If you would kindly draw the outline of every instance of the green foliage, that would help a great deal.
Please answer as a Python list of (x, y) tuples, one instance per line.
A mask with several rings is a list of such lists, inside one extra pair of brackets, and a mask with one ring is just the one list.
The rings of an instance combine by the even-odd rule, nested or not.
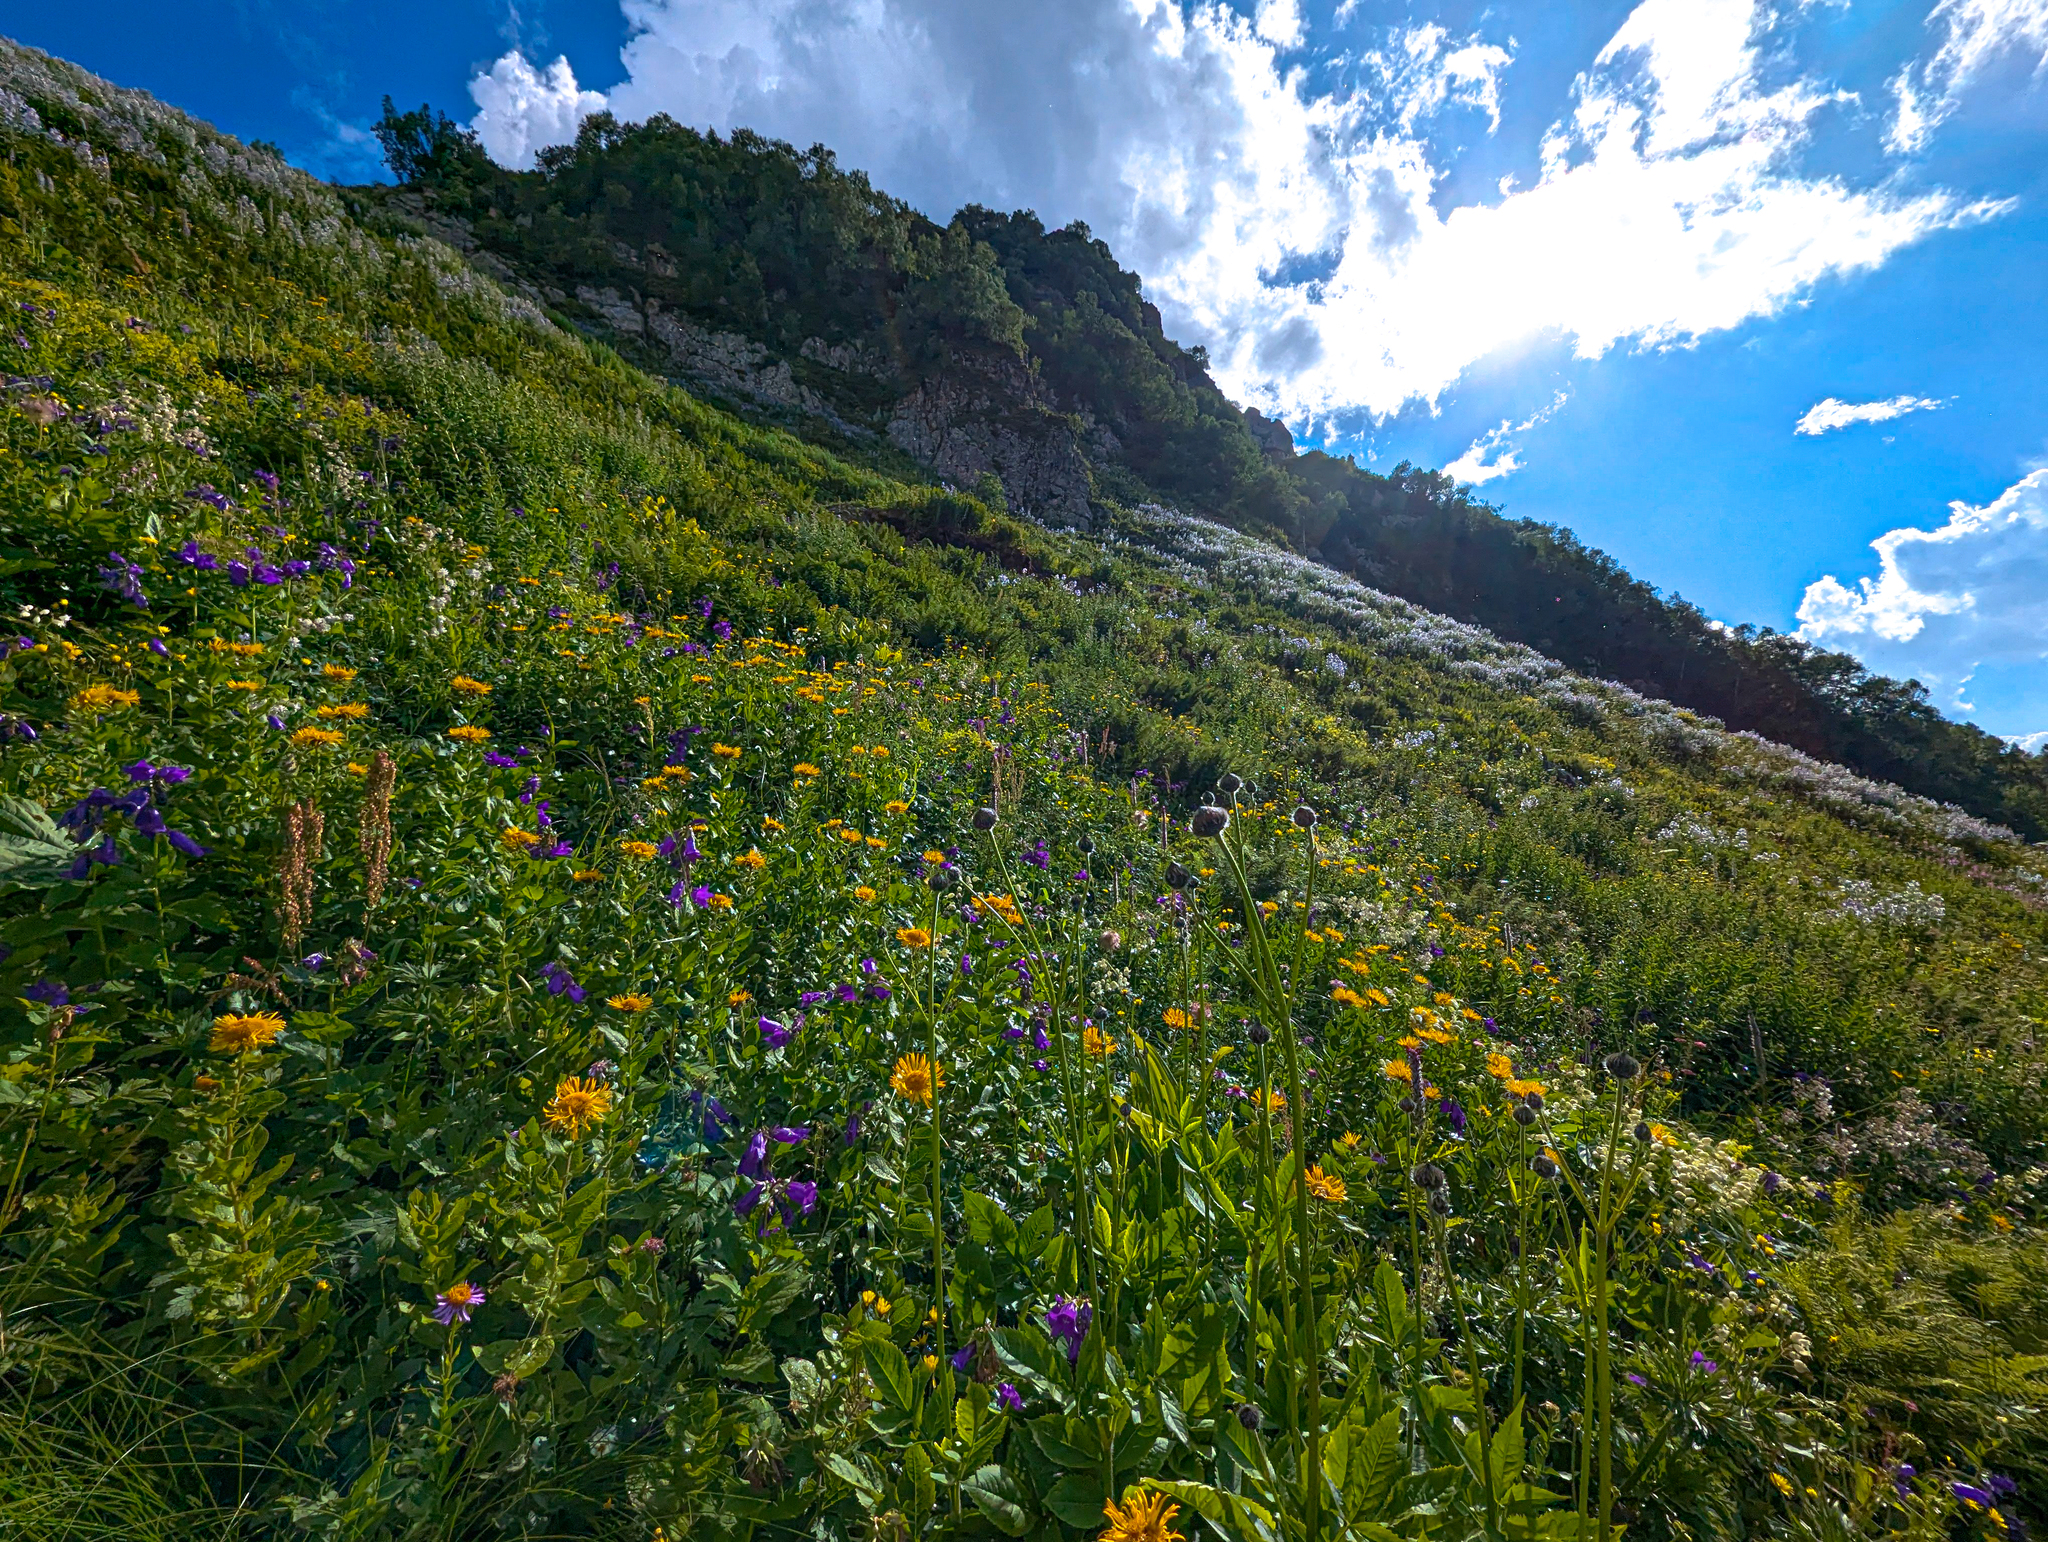
[[(2000, 1522), (1954, 1489), (2021, 1477), (1999, 1514), (2039, 1520), (2044, 969), (2040, 858), (1985, 826), (1536, 667), (1483, 638), (1311, 583), (1269, 548), (1125, 509), (1100, 542), (1047, 533), (966, 496), (905, 483), (713, 410), (556, 326), (434, 245), (375, 233), (331, 189), (9, 45), (8, 78), (37, 111), (0, 164), (0, 294), (22, 338), (0, 421), (0, 592), (16, 627), (0, 666), (0, 1256), (0, 1520), (25, 1536), (1078, 1536), (1170, 1500), (1183, 1532), (1234, 1537), (1581, 1537), (1611, 1520), (1650, 1537), (1989, 1534)], [(915, 230), (1000, 331), (1001, 243)], [(1152, 325), (1098, 268), (1101, 314), (1139, 340)], [(1206, 797), (1233, 804), (1223, 843), (1187, 831)], [(638, 132), (600, 124), (578, 162)], [(1130, 344), (1091, 317), (1076, 348)], [(928, 1103), (911, 1055), (945, 1070)], [(1109, 261), (1076, 235), (1062, 261)]]

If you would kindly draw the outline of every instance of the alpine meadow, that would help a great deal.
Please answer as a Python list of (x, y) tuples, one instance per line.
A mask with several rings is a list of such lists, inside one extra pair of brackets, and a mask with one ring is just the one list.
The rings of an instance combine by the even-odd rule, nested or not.
[(2048, 762), (1937, 715), (1922, 692), (1781, 635), (1723, 631), (1558, 530), (1506, 520), (1433, 471), (1374, 476), (1234, 407), (1089, 230), (971, 207), (939, 227), (816, 150), (599, 115), (531, 172), (501, 171), (445, 117), (385, 110), (392, 186), (334, 187), (136, 92), (0, 38), (0, 1505), (0, 1539), (435, 1539), (1202, 1542), (2023, 1539), (2048, 1501)]

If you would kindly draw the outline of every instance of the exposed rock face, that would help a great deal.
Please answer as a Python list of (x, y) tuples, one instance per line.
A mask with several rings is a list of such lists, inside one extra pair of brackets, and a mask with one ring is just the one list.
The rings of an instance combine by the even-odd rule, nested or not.
[(1293, 459), (1296, 453), (1291, 433), (1281, 420), (1267, 418), (1255, 408), (1246, 408), (1244, 415), (1246, 424), (1252, 436), (1268, 457), (1280, 460)]
[(888, 437), (905, 452), (956, 484), (970, 486), (985, 472), (1000, 478), (1010, 506), (1050, 523), (1086, 526), (1091, 522), (1089, 469), (1078, 443), (1079, 424), (1072, 416), (1052, 410), (1038, 382), (1021, 363), (989, 364), (957, 361), (947, 372), (924, 383), (897, 406), (888, 426)]

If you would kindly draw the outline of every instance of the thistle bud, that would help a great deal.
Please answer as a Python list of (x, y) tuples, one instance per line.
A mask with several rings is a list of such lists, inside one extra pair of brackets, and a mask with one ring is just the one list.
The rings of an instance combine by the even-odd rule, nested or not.
[(1305, 830), (1313, 828), (1316, 824), (1318, 816), (1315, 810), (1309, 806), (1305, 804), (1297, 806), (1292, 815), (1293, 822), (1297, 827)]
[(957, 883), (957, 872), (949, 866), (939, 866), (929, 870), (926, 876), (927, 885), (935, 892), (944, 893), (953, 889)]
[(972, 818), (973, 827), (979, 831), (986, 832), (993, 829), (999, 820), (995, 808), (985, 806), (976, 810)]
[(1219, 791), (1227, 796), (1232, 795), (1239, 791), (1243, 785), (1242, 779), (1233, 773), (1226, 773), (1219, 780), (1217, 786)]
[(1263, 1046), (1271, 1041), (1272, 1033), (1269, 1027), (1262, 1023), (1254, 1022), (1248, 1030), (1248, 1036), (1254, 1045)]
[(1618, 1082), (1631, 1082), (1637, 1077), (1641, 1068), (1639, 1062), (1625, 1052), (1618, 1051), (1606, 1057), (1603, 1063), (1609, 1074)]
[(1403, 1114), (1414, 1114), (1418, 1108), (1418, 1103), (1412, 1095), (1405, 1095), (1399, 1100), (1397, 1107)]
[(1212, 838), (1220, 836), (1229, 824), (1229, 813), (1224, 809), (1214, 805), (1204, 805), (1196, 810), (1191, 822), (1192, 833), (1201, 838)]
[(1078, 839), (1076, 843), (1077, 850), (1084, 856), (1092, 855), (1096, 848), (1096, 843), (1092, 837), (1084, 833)]
[(1184, 890), (1193, 875), (1183, 865), (1176, 861), (1170, 863), (1166, 871), (1166, 879), (1169, 887), (1177, 891)]
[(1647, 1122), (1639, 1121), (1634, 1125), (1631, 1133), (1634, 1139), (1640, 1144), (1648, 1144), (1652, 1137), (1651, 1128)]
[(1539, 1092), (1530, 1092), (1525, 1097), (1522, 1106), (1529, 1110), (1532, 1114), (1540, 1114), (1545, 1106), (1544, 1096)]
[(1433, 1192), (1440, 1191), (1446, 1186), (1447, 1178), (1442, 1169), (1431, 1163), (1425, 1162), (1416, 1165), (1411, 1173), (1411, 1177), (1418, 1187)]
[(1546, 1155), (1540, 1154), (1531, 1160), (1531, 1167), (1538, 1177), (1548, 1180), (1557, 1178), (1560, 1170), (1556, 1163)]
[(1514, 1107), (1512, 1116), (1517, 1124), (1526, 1128), (1535, 1124), (1537, 1117), (1536, 1112), (1526, 1104), (1519, 1104)]
[(1262, 1414), (1256, 1405), (1247, 1402), (1239, 1405), (1235, 1412), (1240, 1426), (1247, 1431), (1256, 1433), (1262, 1428), (1263, 1420)]
[(1450, 1212), (1450, 1203), (1445, 1194), (1438, 1192), (1432, 1194), (1428, 1201), (1428, 1206), (1432, 1213), (1440, 1217), (1448, 1216)]

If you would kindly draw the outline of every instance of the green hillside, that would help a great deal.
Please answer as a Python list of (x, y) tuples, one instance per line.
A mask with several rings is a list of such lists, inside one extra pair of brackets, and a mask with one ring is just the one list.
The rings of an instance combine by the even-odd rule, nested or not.
[[(1159, 500), (1192, 451), (1090, 481), (1088, 529), (1037, 516), (1004, 477), (949, 491), (888, 435), (753, 422), (641, 368), (420, 194), (334, 190), (157, 103), (0, 40), (0, 604), (0, 1202), (0, 1534), (36, 1538), (1462, 1538), (2013, 1537), (2048, 1519), (2048, 1168), (2048, 855), (2002, 826), (1646, 697)], [(901, 265), (988, 303), (980, 341), (952, 335), (962, 304), (929, 307), (929, 360), (1004, 343), (1016, 221), (976, 236), (910, 230)], [(678, 278), (763, 267), (728, 230), (673, 252)], [(1017, 441), (1066, 414), (1041, 400)]]

